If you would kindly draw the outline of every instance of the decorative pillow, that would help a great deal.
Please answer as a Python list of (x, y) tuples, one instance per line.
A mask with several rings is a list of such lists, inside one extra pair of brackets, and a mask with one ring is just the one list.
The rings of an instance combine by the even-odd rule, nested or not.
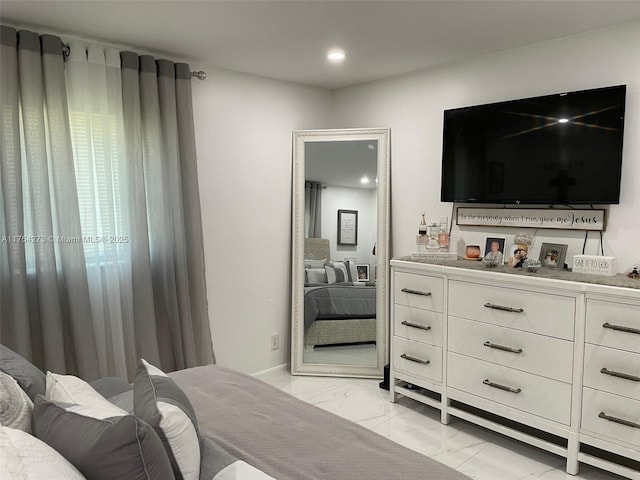
[(61, 375), (47, 372), (46, 381), (46, 391), (45, 398), (48, 400), (81, 406), (90, 406), (93, 412), (100, 412), (99, 418), (108, 418), (112, 416), (118, 416), (125, 415), (127, 412), (119, 408), (105, 398), (86, 382), (79, 378), (72, 375)]
[(104, 418), (102, 410), (95, 411), (90, 405), (81, 406), (54, 402), (38, 395), (34, 405), (34, 423), (36, 435), (66, 458), (87, 478), (98, 480), (174, 480), (170, 462), (158, 436), (151, 426), (132, 415), (115, 416)]
[(323, 268), (327, 261), (326, 259), (317, 260), (315, 259), (304, 259), (304, 262), (305, 268)]
[(357, 282), (359, 281), (357, 269), (356, 264), (354, 261), (348, 260), (345, 262), (346, 266), (348, 275), (348, 281), (353, 282)]
[(85, 480), (77, 469), (55, 450), (37, 438), (25, 432), (0, 425), (0, 478), (16, 480)]
[(320, 268), (306, 268), (305, 271), (307, 279), (307, 283), (327, 283), (327, 274), (324, 267)]
[(325, 265), (325, 269), (328, 283), (330, 284), (348, 282), (348, 276), (346, 268), (343, 262), (333, 262)]
[(19, 385), (15, 379), (3, 372), (0, 372), (0, 425), (24, 431), (30, 433), (31, 431), (31, 416), (33, 409), (33, 403), (24, 390)]
[(194, 480), (199, 479), (200, 463), (200, 450), (196, 416), (193, 408), (187, 397), (174, 381), (161, 370), (148, 363), (144, 359), (140, 359), (134, 381), (134, 411), (136, 416), (144, 420), (154, 428), (160, 437), (165, 448), (177, 479)]
[(45, 374), (30, 362), (4, 345), (0, 345), (0, 370), (15, 378), (21, 387), (28, 395), (33, 401), (36, 395), (45, 393)]

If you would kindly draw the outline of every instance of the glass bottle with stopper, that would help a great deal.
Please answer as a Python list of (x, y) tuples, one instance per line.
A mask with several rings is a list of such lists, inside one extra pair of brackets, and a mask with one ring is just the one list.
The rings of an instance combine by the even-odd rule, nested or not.
[(438, 235), (437, 237), (440, 250), (443, 251), (448, 251), (450, 240), (448, 229), (448, 217), (440, 217), (440, 221)]
[(429, 251), (439, 251), (440, 247), (438, 240), (439, 225), (434, 222), (428, 225), (428, 239), (426, 245), (426, 249)]

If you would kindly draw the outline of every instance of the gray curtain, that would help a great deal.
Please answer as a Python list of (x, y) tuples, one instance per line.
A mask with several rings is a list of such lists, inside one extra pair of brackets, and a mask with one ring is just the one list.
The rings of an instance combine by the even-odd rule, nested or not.
[[(122, 52), (122, 85), (125, 131), (128, 159), (135, 167), (130, 179), (133, 194), (132, 229), (132, 255), (134, 262), (134, 310), (137, 319), (142, 316), (156, 323), (158, 352), (162, 368), (168, 371), (214, 362), (207, 308), (201, 218), (197, 173), (191, 90), (191, 78), (189, 66), (130, 52)], [(155, 354), (155, 343), (145, 337), (145, 331), (154, 325), (139, 324), (139, 350)]]
[(305, 238), (321, 238), (321, 203), (322, 205), (321, 196), (323, 187), (322, 187), (321, 183), (312, 181), (305, 181)]
[[(41, 367), (61, 373), (75, 373), (89, 380), (99, 375), (88, 290), (69, 127), (62, 42), (58, 37), (18, 31), (2, 25), (1, 36), (0, 183), (0, 342), (25, 356)], [(24, 137), (20, 133), (20, 121)]]
[[(88, 380), (107, 375), (133, 376), (136, 359), (142, 357), (166, 371), (170, 371), (215, 362), (207, 310), (202, 237), (189, 66), (125, 52), (121, 53), (122, 116), (114, 118), (125, 132), (126, 167), (118, 181), (126, 183), (126, 205), (131, 256), (108, 264), (87, 264), (83, 242), (74, 156), (79, 134), (70, 131), (62, 41), (57, 37), (1, 27), (0, 181), (0, 342), (33, 361), (40, 369), (78, 375)], [(119, 368), (102, 358), (111, 347), (128, 354), (118, 357)], [(104, 277), (102, 302), (96, 302), (95, 274)], [(93, 152), (97, 144), (80, 146)], [(115, 301), (106, 291), (116, 292)]]

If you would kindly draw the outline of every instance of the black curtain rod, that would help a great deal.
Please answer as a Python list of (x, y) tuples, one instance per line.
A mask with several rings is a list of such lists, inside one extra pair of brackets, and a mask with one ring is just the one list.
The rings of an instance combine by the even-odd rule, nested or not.
[[(205, 80), (207, 76), (206, 72), (205, 72), (201, 70), (199, 71), (191, 71), (191, 77), (194, 77), (200, 80)], [(70, 48), (69, 44), (63, 44), (62, 48), (62, 52), (65, 57), (68, 57), (70, 54)]]

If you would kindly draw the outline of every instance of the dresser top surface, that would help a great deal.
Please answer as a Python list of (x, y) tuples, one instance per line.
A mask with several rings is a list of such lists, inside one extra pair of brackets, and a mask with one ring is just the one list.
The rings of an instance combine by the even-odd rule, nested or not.
[(396, 260), (418, 264), (457, 268), (478, 271), (482, 271), (527, 277), (558, 280), (573, 282), (635, 289), (640, 290), (640, 279), (629, 278), (624, 274), (619, 274), (612, 276), (606, 276), (589, 274), (577, 273), (545, 267), (539, 268), (537, 272), (530, 272), (520, 268), (515, 269), (507, 267), (506, 265), (498, 265), (490, 268), (480, 261), (475, 261), (465, 260), (460, 258), (456, 260), (438, 260), (434, 259), (424, 260), (412, 260), (410, 256), (396, 257), (392, 260)]

